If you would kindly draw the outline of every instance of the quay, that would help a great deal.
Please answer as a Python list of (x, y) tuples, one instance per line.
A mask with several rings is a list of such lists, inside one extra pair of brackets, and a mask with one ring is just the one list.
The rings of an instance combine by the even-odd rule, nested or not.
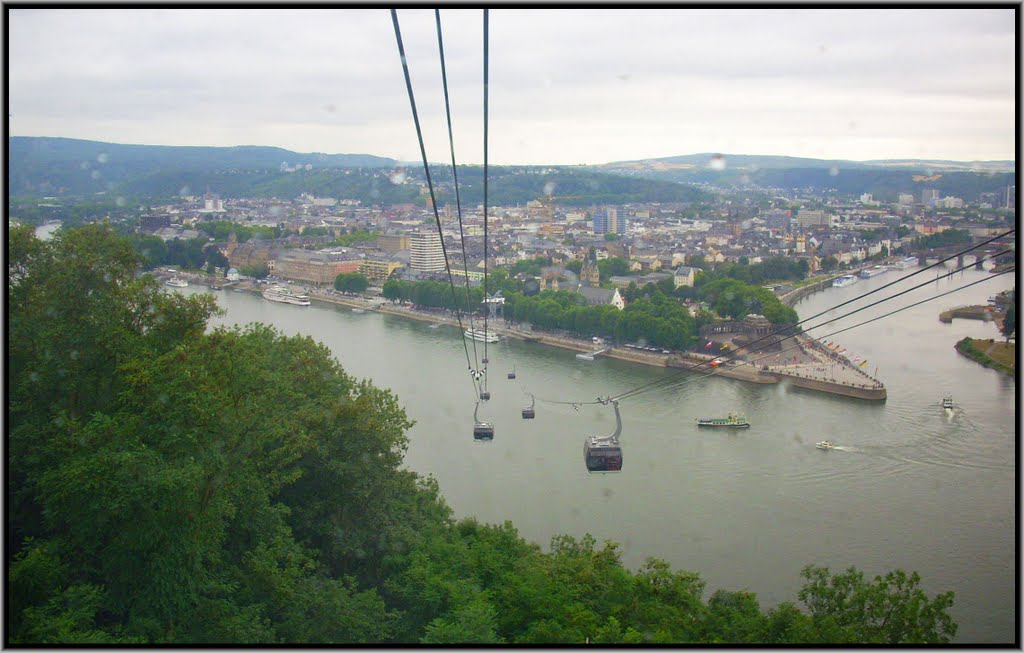
[[(656, 367), (693, 368), (695, 373), (714, 371), (714, 375), (741, 381), (762, 384), (786, 383), (806, 389), (874, 401), (884, 401), (887, 395), (883, 384), (818, 343), (803, 336), (783, 340), (782, 350), (792, 349), (797, 359), (776, 355), (769, 365), (760, 363), (772, 357), (756, 351), (754, 362), (732, 357), (713, 369), (708, 366), (715, 356), (697, 352), (676, 352), (665, 354), (604, 345), (602, 355), (613, 359)], [(425, 311), (388, 303), (384, 300), (372, 301), (357, 297), (332, 294), (323, 289), (305, 288), (304, 292), (314, 301), (364, 309), (420, 321), (457, 327), (459, 323), (446, 311)], [(595, 350), (592, 340), (582, 340), (554, 334), (529, 330), (497, 320), (488, 322), (488, 329), (503, 337), (588, 354)], [(831, 285), (831, 278), (793, 291), (804, 296)], [(237, 290), (259, 293), (260, 287), (249, 282), (232, 283)], [(178, 273), (192, 280), (212, 285), (215, 279), (204, 275)]]

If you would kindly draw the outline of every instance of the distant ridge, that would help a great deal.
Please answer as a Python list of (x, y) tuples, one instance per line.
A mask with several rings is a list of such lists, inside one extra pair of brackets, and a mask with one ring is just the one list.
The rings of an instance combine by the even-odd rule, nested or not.
[(645, 169), (658, 170), (697, 168), (714, 168), (713, 161), (726, 168), (757, 170), (802, 168), (807, 169), (828, 169), (835, 168), (856, 169), (861, 168), (910, 169), (917, 170), (938, 169), (983, 172), (1011, 172), (1015, 170), (1015, 161), (1009, 160), (979, 161), (961, 161), (926, 159), (887, 159), (862, 161), (797, 157), (778, 155), (755, 155), (716, 153), (699, 153), (685, 155), (611, 162), (590, 167), (601, 168)]

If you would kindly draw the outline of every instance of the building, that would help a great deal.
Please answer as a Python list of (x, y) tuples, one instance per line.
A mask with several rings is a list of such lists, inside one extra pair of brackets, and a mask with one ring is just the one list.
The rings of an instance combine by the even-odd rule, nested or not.
[(789, 233), (791, 226), (791, 216), (789, 210), (779, 209), (774, 209), (764, 212), (761, 217), (764, 219), (766, 226), (770, 229)]
[(358, 271), (365, 276), (372, 285), (379, 285), (384, 283), (391, 275), (394, 271), (403, 267), (402, 262), (379, 258), (367, 258), (362, 261)]
[(286, 249), (284, 250), (275, 250), (273, 259), (268, 262), (268, 267), (272, 272), (285, 279), (293, 280), (320, 285), (329, 285), (333, 283), (338, 274), (355, 272), (359, 271), (364, 259), (356, 258), (341, 258), (345, 255), (323, 252), (318, 252), (301, 249)]
[(822, 210), (810, 210), (800, 209), (797, 214), (795, 221), (803, 228), (814, 226), (822, 225), (826, 226), (830, 225), (830, 217)]
[(587, 302), (587, 306), (613, 305), (619, 310), (623, 310), (625, 306), (625, 302), (620, 293), (618, 288), (610, 289), (596, 288), (585, 286), (581, 286), (576, 290), (579, 294), (583, 295)]
[(594, 210), (593, 223), (593, 233), (598, 234), (605, 234), (609, 233), (618, 234), (625, 234), (626, 220), (624, 212), (618, 208), (610, 207), (607, 207)]
[(378, 236), (376, 244), (379, 249), (389, 254), (395, 254), (400, 251), (410, 249), (410, 236), (407, 234), (386, 234)]
[(599, 287), (600, 285), (600, 275), (598, 265), (593, 261), (588, 258), (583, 262), (580, 273), (580, 281), (584, 286)]
[(675, 270), (674, 277), (674, 284), (676, 288), (684, 286), (693, 287), (695, 280), (695, 276), (700, 269), (686, 266), (680, 266)]
[(1006, 187), (1004, 195), (1004, 208), (1008, 209), (1015, 208), (1015, 185), (1010, 185)]
[(416, 272), (446, 271), (446, 263), (441, 239), (439, 234), (430, 231), (413, 233), (410, 237), (410, 268)]
[(901, 206), (905, 206), (909, 207), (914, 205), (914, 195), (905, 193), (900, 193), (898, 197), (898, 204)]
[(922, 192), (922, 204), (927, 207), (933, 207), (940, 196), (940, 191), (937, 189), (924, 189)]

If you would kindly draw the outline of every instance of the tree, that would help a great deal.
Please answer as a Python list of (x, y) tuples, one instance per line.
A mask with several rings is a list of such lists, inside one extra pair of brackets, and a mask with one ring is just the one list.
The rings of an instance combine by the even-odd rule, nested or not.
[(908, 576), (902, 569), (890, 572), (871, 581), (866, 580), (863, 573), (852, 567), (842, 574), (831, 575), (827, 567), (810, 565), (804, 568), (800, 574), (806, 581), (799, 593), (799, 598), (808, 608), (814, 624), (821, 627), (831, 622), (843, 630), (851, 642), (866, 644), (930, 644), (950, 642), (958, 629), (948, 612), (953, 603), (953, 592), (940, 593), (930, 600), (919, 587), (920, 578), (916, 571)]
[(1007, 342), (1014, 333), (1016, 328), (1015, 319), (1016, 310), (1015, 305), (1015, 301), (1010, 303), (1004, 317), (1002, 327), (1002, 332)]
[(335, 279), (333, 284), (335, 289), (342, 292), (355, 294), (362, 293), (369, 285), (367, 278), (363, 275), (357, 272), (350, 273), (340, 273)]
[(269, 271), (266, 265), (262, 264), (263, 265), (251, 265), (243, 266), (240, 270), (241, 275), (258, 279), (262, 279), (269, 275)]

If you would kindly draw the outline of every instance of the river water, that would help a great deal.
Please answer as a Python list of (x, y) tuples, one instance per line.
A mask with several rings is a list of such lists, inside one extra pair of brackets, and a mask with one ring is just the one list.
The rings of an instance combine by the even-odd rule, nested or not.
[[(606, 406), (538, 403), (536, 420), (521, 420), (527, 392), (551, 401), (590, 401), (600, 395), (615, 394), (676, 372), (606, 359), (582, 362), (569, 352), (516, 341), (489, 345), (491, 401), (482, 406), (479, 416), (495, 423), (495, 440), (481, 444), (472, 439), (474, 398), (461, 334), (456, 329), (316, 303), (308, 308), (272, 303), (257, 296), (224, 290), (214, 293), (227, 313), (214, 324), (270, 323), (286, 334), (305, 334), (327, 345), (349, 373), (393, 390), (416, 425), (409, 432), (408, 468), (437, 477), (443, 494), (458, 516), (472, 515), (486, 522), (513, 521), (521, 535), (546, 547), (553, 535), (563, 533), (619, 542), (625, 564), (635, 570), (649, 555), (701, 574), (711, 592), (718, 588), (755, 591), (764, 607), (798, 599), (801, 567), (814, 562), (839, 571), (853, 565), (871, 577), (898, 568), (920, 572), (926, 592), (956, 591), (953, 614), (960, 627), (956, 642), (1013, 642), (1016, 614), (1015, 381), (960, 356), (952, 346), (961, 337), (1000, 338), (994, 323), (958, 319), (947, 325), (938, 321), (940, 311), (967, 304), (985, 304), (988, 297), (1013, 286), (1012, 275), (1006, 275), (830, 338), (867, 361), (889, 389), (886, 403), (873, 403), (777, 385), (761, 386), (718, 377), (680, 376), (684, 383), (622, 401), (624, 472), (588, 475), (581, 454), (586, 434), (609, 434), (614, 428), (614, 412)], [(973, 269), (936, 281), (933, 270), (806, 324), (806, 328), (922, 281), (931, 281), (921, 289), (811, 332), (816, 337), (991, 275)], [(907, 275), (911, 270), (890, 273), (809, 296), (795, 307), (803, 319)], [(694, 419), (742, 411), (753, 427), (739, 432), (697, 430)], [(944, 395), (952, 395), (957, 407), (950, 415), (939, 406)], [(813, 445), (826, 438), (841, 448), (824, 452)], [(518, 379), (505, 378), (514, 365)], [(205, 292), (193, 285), (182, 292)]]

